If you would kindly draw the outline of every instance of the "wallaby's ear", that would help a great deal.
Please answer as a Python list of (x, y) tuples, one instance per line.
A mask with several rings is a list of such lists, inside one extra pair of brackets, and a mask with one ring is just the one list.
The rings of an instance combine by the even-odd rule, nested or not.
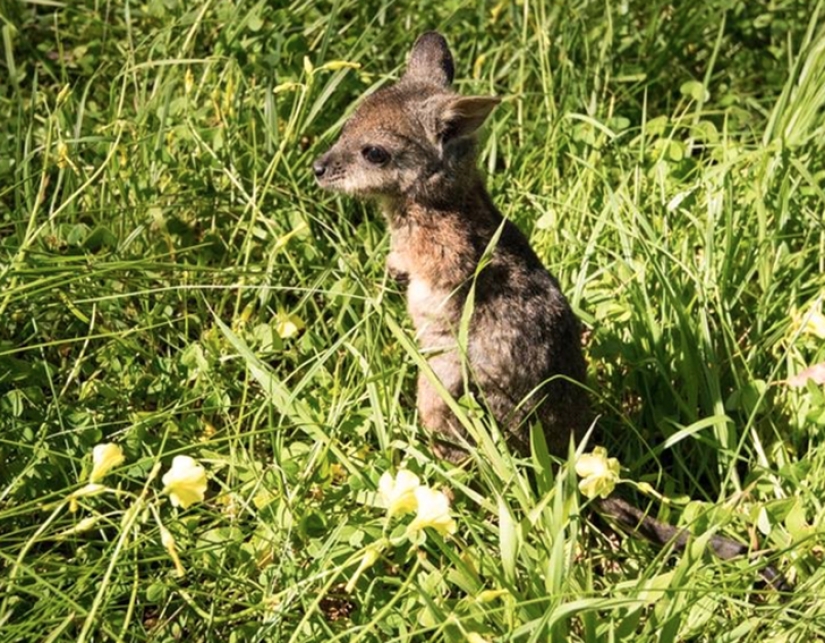
[(438, 135), (442, 142), (446, 142), (452, 139), (470, 136), (475, 133), (484, 122), (496, 105), (500, 104), (500, 98), (493, 96), (456, 96), (444, 104), (439, 115)]
[(447, 88), (452, 82), (454, 77), (454, 65), (452, 56), (445, 39), (438, 32), (426, 32), (418, 38), (411, 52), (407, 69), (404, 78), (431, 83)]

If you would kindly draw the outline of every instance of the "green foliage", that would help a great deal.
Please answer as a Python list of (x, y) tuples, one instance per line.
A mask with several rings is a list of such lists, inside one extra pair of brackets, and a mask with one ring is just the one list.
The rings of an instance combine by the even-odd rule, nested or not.
[[(0, 640), (387, 641), (791, 641), (824, 639), (822, 536), (825, 526), (825, 397), (821, 382), (794, 380), (805, 369), (825, 362), (825, 25), (823, 0), (664, 2), (565, 0), (558, 2), (286, 2), (149, 0), (143, 3), (18, 2), (0, 4), (0, 584)], [(455, 49), (459, 90), (504, 96), (488, 128), (482, 155), (496, 203), (526, 231), (587, 325), (592, 387), (600, 415), (589, 448), (602, 443), (624, 466), (623, 475), (671, 499), (668, 504), (638, 499), (654, 516), (690, 527), (698, 536), (686, 552), (675, 557), (633, 539), (616, 541), (587, 520), (569, 464), (555, 470), (540, 438), (528, 463), (515, 461), (472, 399), (456, 406), (480, 447), (462, 470), (433, 459), (414, 418), (414, 373), (425, 364), (413, 345), (401, 295), (385, 275), (386, 231), (374, 209), (318, 192), (307, 168), (332, 141), (354, 99), (395, 77), (418, 31), (442, 29)], [(400, 535), (374, 499), (379, 478), (402, 464), (451, 496), (458, 533), (387, 548), (347, 587), (369, 547)], [(755, 587), (763, 560), (709, 560), (702, 546), (715, 531), (743, 540), (749, 532), (796, 584), (790, 597)], [(207, 499), (186, 509), (169, 507), (156, 470), (180, 454), (192, 455), (210, 472)], [(110, 492), (68, 499), (88, 482), (92, 448), (103, 441), (122, 445), (127, 462), (105, 478)], [(162, 531), (168, 528), (186, 574), (179, 578)]]

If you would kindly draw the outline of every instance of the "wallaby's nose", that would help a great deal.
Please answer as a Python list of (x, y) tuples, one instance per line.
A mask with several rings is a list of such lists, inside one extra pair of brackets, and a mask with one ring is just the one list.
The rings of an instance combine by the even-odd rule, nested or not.
[(324, 155), (315, 160), (312, 166), (314, 174), (316, 178), (322, 178), (326, 171), (326, 160)]

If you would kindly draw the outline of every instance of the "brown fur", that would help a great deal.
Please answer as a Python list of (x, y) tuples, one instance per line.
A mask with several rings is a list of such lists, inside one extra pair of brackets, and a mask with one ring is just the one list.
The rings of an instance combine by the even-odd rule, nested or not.
[[(391, 227), (391, 248), (387, 266), (391, 272), (408, 280), (408, 309), (416, 329), (419, 345), (441, 382), (455, 398), (472, 389), (508, 432), (509, 441), (520, 453), (529, 451), (528, 417), (534, 413), (540, 419), (552, 452), (565, 453), (571, 433), (579, 437), (586, 427), (587, 397), (581, 385), (587, 372), (581, 350), (579, 324), (553, 277), (546, 271), (521, 232), (495, 209), (476, 166), (474, 134), (499, 100), (493, 97), (463, 97), (451, 91), (452, 59), (443, 38), (433, 33), (422, 35), (412, 53), (409, 68), (401, 81), (366, 98), (345, 126), (339, 141), (313, 165), (320, 185), (359, 196), (377, 196)], [(440, 455), (455, 460), (463, 456), (467, 437), (447, 405), (423, 374), (418, 383), (418, 409), (423, 425), (437, 438)], [(463, 381), (462, 351), (455, 344), (467, 294), (475, 279), (476, 292), (466, 355), (471, 381)], [(480, 259), (501, 226), (501, 233), (489, 263), (476, 275)], [(386, 151), (387, 159), (377, 164), (365, 158), (365, 150), (376, 147)]]
[[(399, 82), (365, 98), (343, 129), (338, 141), (312, 165), (320, 186), (378, 200), (391, 228), (391, 251), (387, 261), (390, 273), (408, 280), (407, 301), (421, 351), (445, 388), (456, 398), (472, 390), (505, 430), (511, 446), (524, 455), (530, 453), (529, 419), (539, 419), (551, 452), (565, 457), (571, 435), (578, 440), (588, 425), (589, 415), (579, 323), (555, 280), (540, 262), (524, 235), (495, 208), (476, 165), (474, 135), (499, 100), (490, 96), (461, 97), (452, 90), (453, 60), (443, 36), (432, 32), (422, 35), (413, 47), (407, 71)], [(417, 405), (422, 423), (434, 437), (439, 454), (457, 461), (472, 447), (465, 432), (427, 376), (419, 376)], [(649, 518), (622, 500), (613, 498), (600, 502), (603, 511), (628, 528), (655, 541), (684, 547), (688, 534)], [(472, 285), (475, 295), (466, 351), (457, 346), (460, 321)], [(724, 559), (745, 552), (745, 547), (718, 537), (710, 543)], [(480, 260), (500, 230), (500, 235), (488, 261), (479, 272)], [(471, 378), (465, 382), (463, 365)]]

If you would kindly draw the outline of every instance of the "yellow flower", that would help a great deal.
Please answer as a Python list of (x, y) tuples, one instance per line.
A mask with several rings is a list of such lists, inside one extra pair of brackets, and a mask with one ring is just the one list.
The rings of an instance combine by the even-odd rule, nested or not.
[(64, 539), (71, 535), (73, 535), (85, 532), (93, 528), (101, 518), (100, 514), (82, 519), (73, 527), (65, 530), (57, 534), (56, 539)]
[(64, 102), (71, 92), (71, 84), (66, 84), (59, 92), (56, 98), (56, 106), (60, 106)]
[(482, 590), (476, 598), (478, 602), (483, 603), (488, 603), (505, 596), (508, 596), (509, 594), (508, 590), (502, 589), (497, 590)]
[(293, 91), (303, 89), (304, 85), (294, 82), (288, 81), (278, 85), (273, 89), (273, 93), (277, 94), (286, 91)]
[(379, 481), (379, 493), (390, 517), (397, 514), (402, 514), (415, 511), (417, 507), (415, 492), (420, 486), (419, 478), (413, 473), (405, 469), (400, 469), (395, 478), (388, 472), (384, 472)]
[(365, 570), (369, 569), (378, 559), (384, 548), (384, 540), (366, 547), (358, 568), (345, 586), (345, 590), (348, 594), (352, 592), (358, 580)]
[(482, 53), (482, 54), (478, 56), (473, 65), (473, 69), (472, 76), (475, 79), (480, 79), (483, 66), (486, 60), (486, 54)]
[(109, 471), (123, 463), (125, 459), (122, 449), (118, 445), (111, 443), (97, 444), (93, 449), (93, 468), (90, 475), (90, 483), (95, 483), (102, 479)]
[(476, 632), (467, 632), (466, 637), (468, 643), (489, 643), (489, 640), (485, 638), (480, 634)]
[(801, 313), (796, 310), (792, 311), (793, 328), (798, 329), (801, 334), (813, 335), (821, 339), (825, 339), (825, 316), (822, 311), (822, 299), (819, 299), (809, 310), (807, 313)]
[(107, 489), (104, 485), (93, 483), (89, 483), (80, 489), (69, 495), (69, 511), (74, 514), (79, 508), (78, 498), (95, 496), (104, 493)]
[(311, 76), (314, 72), (314, 67), (308, 56), (304, 56), (303, 63), (304, 71), (306, 75)]
[(175, 567), (177, 576), (181, 577), (185, 576), (185, 570), (183, 567), (178, 554), (174, 537), (168, 529), (161, 525), (160, 528), (161, 542), (172, 560)]
[(408, 528), (410, 532), (416, 532), (428, 527), (433, 529), (443, 535), (448, 535), (456, 532), (457, 526), (449, 513), (449, 500), (443, 492), (420, 486), (416, 488), (414, 492), (417, 505), (417, 515)]
[(193, 88), (194, 84), (194, 77), (191, 68), (187, 68), (185, 73), (184, 80), (184, 89), (186, 95), (190, 94)]
[(66, 143), (60, 140), (57, 145), (57, 166), (61, 169), (66, 168), (71, 162), (68, 152), (68, 147)]
[(326, 63), (322, 65), (319, 69), (324, 70), (336, 71), (342, 69), (353, 69), (357, 70), (361, 68), (360, 63), (340, 60), (335, 60)]
[(192, 458), (184, 455), (174, 457), (170, 470), (163, 476), (162, 481), (165, 486), (164, 491), (168, 493), (174, 506), (181, 506), (185, 509), (194, 503), (203, 501), (207, 485), (206, 470)]
[(610, 495), (619, 479), (620, 466), (617, 458), (607, 458), (607, 450), (603, 447), (595, 447), (592, 453), (580, 455), (575, 466), (576, 473), (584, 479), (579, 483), (579, 490), (585, 497), (592, 499), (598, 496), (605, 499)]
[(281, 339), (288, 339), (297, 336), (305, 326), (303, 320), (295, 314), (290, 314), (284, 311), (280, 311), (275, 320), (275, 330)]

